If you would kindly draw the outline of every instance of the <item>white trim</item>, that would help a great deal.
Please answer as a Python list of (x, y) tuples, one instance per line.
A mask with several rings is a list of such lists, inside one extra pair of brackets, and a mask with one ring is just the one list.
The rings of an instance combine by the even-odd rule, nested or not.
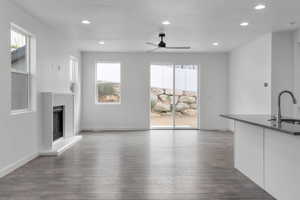
[(11, 68), (11, 73), (23, 74), (26, 75), (30, 76), (30, 73), (29, 72), (25, 72), (21, 70), (17, 70), (13, 68)]
[(228, 132), (232, 133), (233, 132), (227, 129), (203, 129), (187, 128), (183, 128), (179, 129), (177, 128), (175, 129), (171, 127), (169, 128), (166, 127), (166, 128), (129, 128), (105, 128), (101, 129), (101, 128), (90, 129), (86, 128), (81, 130), (81, 132), (84, 136), (85, 133), (93, 133), (110, 132), (122, 132), (139, 131), (147, 131), (164, 130), (173, 130), (178, 131), (182, 130), (193, 131), (201, 131), (218, 132)]
[[(70, 83), (78, 83), (79, 79), (79, 59), (76, 57), (71, 55), (70, 57), (69, 64), (69, 76), (72, 68), (72, 77), (70, 76), (69, 79)], [(73, 68), (73, 64), (72, 66), (71, 63), (72, 61), (75, 65)]]
[(81, 133), (85, 134), (84, 133), (92, 132), (90, 133), (106, 132), (121, 132), (138, 131), (148, 131), (152, 129), (146, 128), (102, 128), (104, 129), (100, 128), (96, 128), (94, 129), (92, 128), (90, 129), (86, 128), (88, 129), (83, 129), (82, 128)]
[(25, 36), (26, 42), (26, 68), (27, 72), (21, 71), (22, 70), (17, 70), (12, 67), (12, 65), (10, 65), (11, 73), (15, 73), (27, 75), (28, 76), (27, 80), (28, 84), (27, 92), (28, 100), (27, 98), (28, 103), (26, 108), (25, 109), (17, 110), (10, 108), (11, 112), (11, 114), (21, 114), (31, 112), (33, 109), (32, 101), (34, 97), (33, 96), (33, 89), (32, 80), (33, 78), (32, 73), (33, 61), (32, 57), (33, 55), (32, 48), (33, 34), (32, 34), (21, 27), (13, 23), (10, 23), (10, 33), (11, 35), (11, 31), (17, 32)]
[(40, 92), (42, 93), (46, 94), (44, 93), (48, 94), (47, 93), (51, 95), (67, 95), (74, 96), (74, 93), (70, 92), (56, 92), (46, 91), (42, 91), (44, 92)]
[(26, 156), (23, 158), (7, 166), (2, 169), (0, 169), (0, 178), (1, 178), (7, 175), (17, 169), (21, 167), (31, 161), (38, 157), (39, 155), (38, 153), (34, 153), (34, 154), (27, 156)]
[(95, 103), (97, 105), (121, 105), (121, 101), (120, 103), (121, 99), (121, 97), (119, 102), (97, 102), (97, 99)]
[(151, 130), (201, 130), (197, 128), (187, 127), (177, 127), (173, 128), (172, 126), (170, 127), (165, 127), (161, 126), (163, 127), (155, 126), (150, 129)]
[(13, 115), (17, 115), (31, 113), (32, 113), (36, 112), (31, 109), (20, 109), (18, 110), (11, 110), (10, 114)]
[(33, 34), (20, 26), (19, 26), (16, 24), (12, 22), (11, 24), (10, 22), (11, 29), (12, 29), (17, 32), (23, 34), (27, 35), (31, 37), (34, 37), (34, 34)]

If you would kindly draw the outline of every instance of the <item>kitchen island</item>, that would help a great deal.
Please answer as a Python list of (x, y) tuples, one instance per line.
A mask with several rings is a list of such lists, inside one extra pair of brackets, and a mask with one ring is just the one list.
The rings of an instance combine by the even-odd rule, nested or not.
[(300, 125), (286, 122), (277, 123), (276, 121), (270, 120), (272, 116), (262, 115), (222, 115), (220, 116), (234, 121), (234, 164), (236, 169), (237, 169), (278, 200), (295, 200), (300, 199)]

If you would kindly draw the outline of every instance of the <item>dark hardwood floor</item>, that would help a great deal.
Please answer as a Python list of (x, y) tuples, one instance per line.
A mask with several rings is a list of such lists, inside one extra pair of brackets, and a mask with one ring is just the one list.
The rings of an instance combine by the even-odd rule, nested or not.
[(0, 180), (0, 200), (6, 200), (138, 200), (263, 200), (272, 199), (269, 195), (240, 173), (233, 168), (233, 135), (229, 133), (194, 131), (161, 131), (157, 130), (148, 132), (129, 132), (115, 133), (85, 134), (82, 141), (59, 157), (41, 157), (36, 159)]

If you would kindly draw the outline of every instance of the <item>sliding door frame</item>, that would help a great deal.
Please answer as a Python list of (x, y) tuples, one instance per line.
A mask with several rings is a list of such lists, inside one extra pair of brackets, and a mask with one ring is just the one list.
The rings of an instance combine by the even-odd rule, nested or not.
[(153, 65), (157, 65), (168, 66), (166, 65), (172, 66), (173, 71), (172, 76), (173, 74), (173, 84), (172, 82), (173, 90), (173, 97), (175, 97), (176, 91), (176, 66), (192, 65), (197, 67), (196, 71), (197, 75), (197, 121), (197, 126), (196, 128), (190, 127), (192, 128), (184, 127), (176, 127), (176, 109), (174, 108), (175, 106), (175, 98), (171, 98), (173, 99), (172, 103), (173, 107), (172, 112), (172, 126), (168, 127), (153, 127), (151, 124), (151, 98), (149, 98), (150, 102), (150, 107), (149, 105), (150, 111), (150, 119), (149, 117), (150, 123), (150, 130), (200, 130), (200, 122), (199, 117), (200, 119), (200, 112), (199, 114), (200, 108), (200, 65), (196, 64), (185, 64), (157, 63), (151, 63), (150, 66), (150, 81), (149, 86), (150, 84), (149, 90), (149, 94), (151, 94), (151, 68)]

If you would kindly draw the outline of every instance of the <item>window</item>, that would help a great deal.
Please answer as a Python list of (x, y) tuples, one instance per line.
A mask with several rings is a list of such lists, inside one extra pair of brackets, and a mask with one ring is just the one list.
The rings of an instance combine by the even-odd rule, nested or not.
[(31, 91), (31, 87), (30, 58), (30, 48), (31, 36), (23, 30), (14, 25), (11, 25), (11, 32), (10, 30), (11, 36), (10, 46), (11, 62), (11, 111), (22, 111), (30, 109)]
[(119, 63), (97, 63), (96, 66), (96, 103), (120, 103), (121, 97), (121, 85), (120, 68), (121, 64)]

